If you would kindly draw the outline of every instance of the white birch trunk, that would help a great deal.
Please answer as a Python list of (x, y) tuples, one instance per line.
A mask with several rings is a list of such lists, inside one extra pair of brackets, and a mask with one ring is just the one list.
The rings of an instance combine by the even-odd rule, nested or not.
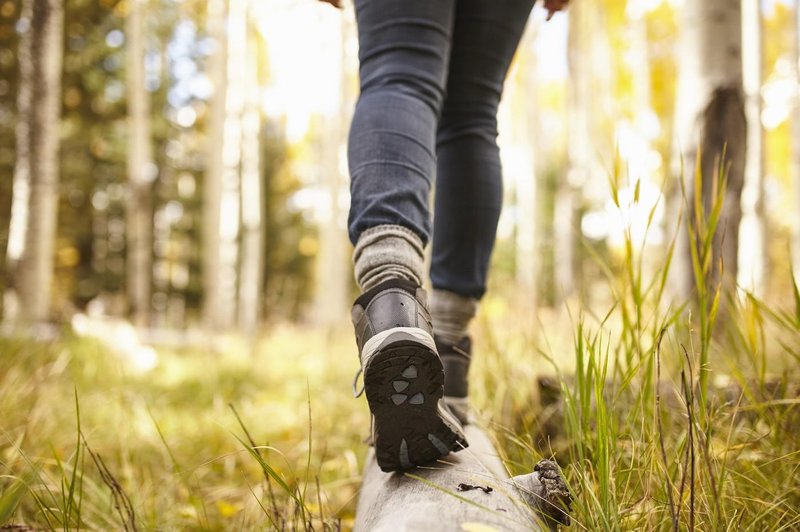
[[(702, 145), (703, 202), (707, 213), (710, 207), (712, 182), (721, 153), (725, 150), (727, 158), (721, 163), (729, 168), (727, 193), (714, 245), (714, 269), (722, 258), (724, 262), (726, 284), (731, 287), (736, 278), (738, 255), (738, 236), (741, 213), (740, 199), (743, 182), (747, 123), (744, 114), (744, 100), (742, 83), (741, 18), (741, 0), (705, 0), (701, 2), (685, 2), (681, 19), (680, 72), (676, 110), (677, 162), (683, 157), (689, 204), (693, 203), (693, 175), (696, 162), (698, 145)], [(688, 297), (694, 285), (688, 241), (680, 242), (675, 264), (679, 278), (676, 283), (680, 297)], [(709, 277), (713, 285), (718, 278), (713, 275)], [(692, 219), (693, 215), (689, 211), (684, 219)]]
[(217, 287), (219, 288), (216, 326), (221, 329), (230, 329), (237, 323), (239, 275), (238, 269), (240, 256), (239, 241), (241, 229), (242, 118), (245, 100), (247, 35), (246, 4), (245, 0), (232, 0), (228, 2), (227, 26), (226, 85), (225, 112), (222, 143), (217, 149), (222, 148), (222, 173), (219, 235), (220, 239), (220, 274)]
[(792, 143), (791, 174), (795, 197), (795, 210), (792, 222), (792, 267), (795, 279), (800, 284), (800, 3), (795, 4), (794, 39), (791, 57), (796, 90), (792, 120)]
[(512, 95), (512, 102), (522, 103), (524, 120), (512, 120), (512, 125), (516, 127), (514, 134), (516, 141), (512, 149), (514, 168), (520, 173), (515, 180), (517, 214), (515, 240), (516, 256), (516, 280), (532, 311), (536, 308), (539, 265), (537, 250), (538, 243), (537, 230), (537, 176), (536, 171), (538, 142), (536, 136), (536, 128), (539, 122), (537, 115), (538, 107), (538, 88), (536, 76), (536, 58), (533, 52), (534, 40), (533, 30), (529, 26), (521, 41), (519, 52), (519, 77), (516, 89)]
[(214, 40), (216, 48), (209, 60), (208, 70), (214, 90), (210, 105), (207, 133), (207, 156), (203, 187), (203, 318), (205, 326), (212, 331), (219, 328), (220, 277), (220, 248), (221, 194), (223, 166), (222, 150), (225, 120), (227, 45), (225, 26), (226, 8), (226, 0), (208, 0), (208, 35)]
[(320, 179), (327, 203), (319, 228), (319, 251), (316, 259), (315, 282), (315, 300), (312, 317), (315, 324), (327, 326), (334, 326), (346, 320), (349, 315), (348, 286), (349, 288), (350, 266), (348, 258), (347, 236), (343, 224), (343, 212), (339, 202), (339, 198), (346, 185), (342, 162), (343, 144), (346, 138), (344, 125), (350, 116), (350, 97), (351, 93), (346, 60), (346, 45), (351, 17), (343, 15), (340, 30), (340, 40), (338, 50), (340, 64), (339, 95), (339, 114), (325, 120), (324, 124), (325, 131), (320, 146), (320, 162), (321, 174)]
[(144, 15), (146, 9), (145, 0), (129, 0), (130, 10), (126, 19), (128, 116), (129, 136), (127, 159), (128, 179), (128, 200), (126, 204), (127, 244), (127, 293), (130, 317), (136, 326), (143, 327), (148, 325), (150, 314), (150, 303), (152, 263), (152, 223), (151, 184), (154, 176), (151, 145), (149, 97), (145, 85), (144, 59), (145, 54)]
[(63, 6), (61, 0), (24, 0), (20, 23), (24, 28), (19, 45), (20, 83), (18, 95), (18, 119), (16, 129), (16, 159), (13, 183), (12, 208), (7, 255), (10, 284), (5, 307), (7, 320), (28, 323), (46, 321), (49, 315), (58, 201), (58, 163), (63, 25)]
[(245, 93), (245, 106), (242, 121), (242, 159), (241, 182), (242, 224), (241, 264), (239, 282), (239, 326), (248, 337), (254, 335), (261, 313), (263, 282), (262, 274), (264, 259), (263, 247), (265, 237), (264, 216), (263, 174), (260, 161), (261, 146), (260, 142), (261, 122), (259, 107), (258, 49), (258, 41), (252, 28), (248, 26), (247, 38)]
[(585, 3), (577, 3), (569, 8), (568, 64), (569, 70), (568, 93), (568, 140), (567, 152), (569, 168), (567, 178), (560, 183), (555, 202), (554, 239), (555, 280), (557, 285), (556, 301), (566, 298), (575, 290), (575, 246), (577, 239), (576, 231), (580, 229), (576, 223), (577, 190), (589, 181), (591, 158), (591, 145), (589, 105), (591, 100), (591, 66), (588, 61), (590, 32), (587, 18), (589, 6)]
[[(629, 51), (631, 58), (632, 67), (634, 99), (634, 117), (639, 119), (643, 114), (651, 112), (651, 98), (652, 94), (650, 78), (650, 63), (648, 55), (648, 43), (646, 21), (643, 13), (629, 21), (629, 36), (631, 44)], [(630, 175), (633, 181), (644, 176), (638, 175)], [(648, 143), (648, 149), (650, 139), (646, 139)]]
[(766, 258), (765, 239), (765, 222), (763, 198), (764, 185), (763, 181), (764, 169), (764, 138), (761, 123), (762, 100), (761, 95), (763, 61), (762, 56), (762, 21), (759, 0), (742, 0), (742, 18), (743, 84), (745, 95), (745, 112), (748, 126), (744, 175), (744, 186), (742, 192), (742, 218), (739, 234), (741, 244), (738, 255), (738, 287), (762, 297)]

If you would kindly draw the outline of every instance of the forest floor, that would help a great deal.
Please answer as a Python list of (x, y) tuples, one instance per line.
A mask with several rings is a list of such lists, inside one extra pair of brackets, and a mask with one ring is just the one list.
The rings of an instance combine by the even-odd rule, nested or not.
[[(147, 530), (350, 529), (367, 448), (363, 441), (370, 425), (365, 399), (353, 399), (350, 389), (357, 362), (350, 328), (328, 331), (291, 326), (273, 326), (253, 345), (231, 337), (204, 348), (158, 348), (152, 369), (143, 369), (110, 345), (67, 332), (51, 342), (0, 338), (0, 525), (29, 525), (38, 529)], [(800, 338), (796, 310), (774, 311), (750, 300), (726, 318), (729, 326), (708, 338), (680, 323), (684, 314), (637, 313), (622, 297), (606, 316), (597, 318), (540, 313), (526, 317), (503, 299), (489, 299), (483, 306), (477, 330), (471, 395), (482, 423), (494, 437), (512, 474), (528, 472), (541, 457), (556, 456), (575, 495), (573, 528), (583, 530), (681, 529), (796, 530), (800, 528), (800, 417), (798, 357)], [(698, 369), (705, 344), (709, 353), (706, 408), (699, 397), (704, 386)]]

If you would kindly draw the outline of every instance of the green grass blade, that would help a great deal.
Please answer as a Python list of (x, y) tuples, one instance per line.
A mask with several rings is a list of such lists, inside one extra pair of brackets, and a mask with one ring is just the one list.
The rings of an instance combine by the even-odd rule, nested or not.
[(261, 467), (279, 486), (282, 490), (299, 504), (302, 502), (293, 489), (291, 489), (284, 479), (267, 463), (256, 449), (252, 447), (237, 435), (233, 433), (233, 435), (254, 459), (258, 462)]
[(29, 484), (33, 479), (31, 474), (27, 479), (6, 476), (2, 478), (11, 478), (14, 480), (11, 486), (4, 491), (0, 496), (0, 526), (7, 525), (13, 516), (23, 496), (27, 490)]

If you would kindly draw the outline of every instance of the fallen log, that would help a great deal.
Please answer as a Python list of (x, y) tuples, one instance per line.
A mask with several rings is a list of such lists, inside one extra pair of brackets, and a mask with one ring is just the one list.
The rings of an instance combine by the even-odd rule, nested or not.
[(533, 530), (557, 530), (559, 524), (569, 525), (569, 505), (571, 497), (555, 464), (548, 460), (541, 461), (532, 473), (510, 478), (489, 439), (483, 431), (474, 425), (467, 425), (465, 431), (470, 447), (457, 453), (452, 453), (431, 466), (418, 467), (403, 473), (385, 473), (380, 470), (371, 450), (368, 457), (356, 512), (355, 531), (411, 531), (434, 530), (438, 531)]

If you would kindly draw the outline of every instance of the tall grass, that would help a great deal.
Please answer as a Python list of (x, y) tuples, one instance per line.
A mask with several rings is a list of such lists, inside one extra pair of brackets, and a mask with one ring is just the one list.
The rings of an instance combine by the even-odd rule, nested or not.
[[(285, 329), (275, 331), (250, 358), (236, 341), (219, 351), (199, 349), (161, 350), (158, 370), (145, 374), (134, 373), (111, 351), (96, 342), (67, 336), (53, 343), (0, 339), (0, 467), (0, 526), (15, 524), (50, 530), (127, 530), (172, 529), (188, 530), (333, 529), (352, 526), (354, 498), (359, 482), (361, 441), (369, 424), (367, 413), (345, 392), (353, 374), (344, 360), (357, 362), (350, 350), (351, 334), (334, 335), (333, 342), (325, 332)], [(314, 421), (313, 434), (309, 424), (309, 394)]]
[[(515, 472), (527, 471), (540, 454), (555, 453), (576, 496), (574, 523), (586, 530), (800, 530), (800, 412), (800, 378), (796, 363), (800, 349), (800, 297), (793, 281), (793, 308), (776, 310), (748, 293), (743, 301), (721, 289), (722, 263), (714, 263), (712, 244), (720, 223), (725, 184), (724, 171), (716, 177), (708, 214), (701, 204), (699, 163), (694, 179), (696, 199), (685, 229), (689, 241), (695, 288), (691, 301), (677, 305), (667, 302), (666, 287), (678, 239), (673, 238), (657, 268), (646, 267), (647, 250), (636, 248), (629, 232), (618, 264), (601, 263), (612, 295), (608, 313), (580, 313), (575, 320), (573, 340), (574, 374), (564, 376), (560, 367), (566, 353), (555, 351), (546, 340), (543, 355), (557, 373), (564, 405), (557, 419), (563, 430), (542, 444), (525, 433), (542, 428), (523, 417), (505, 414), (502, 433), (515, 433), (507, 461)], [(611, 176), (612, 195), (619, 206), (620, 176)], [(493, 353), (494, 365), (507, 365), (503, 353)], [(724, 321), (718, 321), (721, 298), (727, 299)], [(634, 184), (633, 203), (639, 202), (639, 182)]]
[[(791, 295), (776, 306), (751, 295), (726, 294), (709, 276), (715, 268), (711, 246), (719, 225), (725, 175), (720, 174), (708, 215), (697, 202), (683, 229), (681, 222), (661, 255), (638, 247), (630, 232), (619, 255), (601, 256), (589, 245), (610, 293), (606, 306), (582, 307), (572, 300), (564, 313), (541, 311), (534, 331), (516, 310), (514, 296), (501, 290), (485, 301), (475, 343), (472, 398), (482, 421), (494, 435), (511, 473), (528, 473), (541, 457), (556, 456), (575, 496), (573, 526), (581, 530), (800, 530), (800, 290), (791, 279)], [(51, 343), (0, 338), (0, 525), (22, 524), (41, 529), (331, 530), (352, 528), (369, 421), (366, 403), (352, 400), (347, 392), (357, 363), (351, 333), (274, 326), (253, 352), (234, 342), (222, 348), (161, 349), (158, 368), (139, 375), (99, 343), (68, 336)], [(678, 230), (684, 230), (691, 246), (695, 291), (691, 302), (668, 301), (669, 270), (678, 253)], [(622, 177), (615, 171), (610, 186), (619, 208)], [(638, 202), (640, 183), (633, 183), (633, 202)], [(648, 232), (657, 212), (654, 205), (648, 220)]]

